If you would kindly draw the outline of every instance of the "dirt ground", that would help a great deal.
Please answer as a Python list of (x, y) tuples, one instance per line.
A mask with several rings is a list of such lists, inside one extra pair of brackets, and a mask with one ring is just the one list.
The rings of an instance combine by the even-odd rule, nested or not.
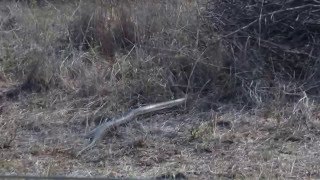
[(53, 107), (40, 108), (35, 109), (27, 99), (25, 104), (13, 101), (2, 101), (1, 106), (1, 133), (7, 139), (16, 132), (12, 142), (3, 147), (0, 151), (0, 174), (5, 175), (69, 176), (96, 177), (147, 178), (166, 178), (189, 179), (236, 178), (240, 179), (247, 178), (310, 178), (319, 176), (320, 163), (319, 154), (320, 146), (318, 132), (308, 128), (302, 124), (293, 126), (285, 119), (278, 120), (263, 116), (263, 112), (254, 111), (234, 110), (226, 105), (219, 109), (203, 112), (182, 111), (183, 107), (176, 108), (143, 116), (127, 124), (110, 131), (98, 145), (77, 157), (76, 155), (88, 142), (82, 137), (89, 128), (85, 125), (91, 123), (91, 119), (80, 113), (81, 109), (75, 110), (62, 105)]

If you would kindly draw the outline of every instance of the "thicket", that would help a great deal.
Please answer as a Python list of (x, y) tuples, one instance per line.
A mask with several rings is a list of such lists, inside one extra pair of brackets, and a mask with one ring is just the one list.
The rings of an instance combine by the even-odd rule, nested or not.
[(210, 0), (206, 9), (205, 16), (207, 21), (206, 26), (206, 30), (210, 36), (209, 43), (219, 42), (223, 44), (225, 61), (227, 62), (231, 77), (234, 81), (241, 97), (246, 101), (258, 104), (272, 100), (289, 100), (300, 98), (303, 91), (309, 95), (315, 95), (319, 94), (320, 67), (319, 64), (320, 36), (319, 38), (320, 28), (319, 20), (320, 14), (320, 4), (318, 1), (302, 0), (281, 0), (269, 1), (263, 0), (255, 1), (249, 0), (239, 1), (225, 0), (227, 1), (214, 0)]

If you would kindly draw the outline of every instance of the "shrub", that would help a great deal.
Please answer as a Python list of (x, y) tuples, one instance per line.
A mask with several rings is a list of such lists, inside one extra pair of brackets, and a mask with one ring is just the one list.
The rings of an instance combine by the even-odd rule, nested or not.
[(239, 88), (246, 99), (256, 103), (267, 100), (272, 96), (271, 89), (283, 84), (288, 87), (290, 83), (295, 83), (297, 88), (290, 89), (286, 88), (281, 90), (288, 94), (295, 94), (302, 91), (309, 93), (318, 93), (317, 87), (319, 86), (319, 41), (320, 26), (317, 22), (320, 16), (320, 6), (318, 2), (306, 0), (280, 1), (252, 1), (248, 0), (242, 1), (235, 1), (229, 0), (225, 1), (215, 0), (210, 0), (207, 5), (206, 14), (206, 19), (208, 23), (205, 29), (211, 35), (209, 43), (213, 44), (218, 41), (222, 43), (227, 52), (225, 61), (230, 63), (228, 67)]

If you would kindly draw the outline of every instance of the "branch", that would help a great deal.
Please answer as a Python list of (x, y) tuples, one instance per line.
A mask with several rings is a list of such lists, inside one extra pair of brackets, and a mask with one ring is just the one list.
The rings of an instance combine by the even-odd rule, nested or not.
[(246, 25), (234, 31), (229, 33), (229, 34), (222, 36), (222, 38), (225, 38), (235, 34), (242, 30), (246, 29), (251, 26), (257, 22), (258, 22), (259, 18), (261, 19), (263, 17), (270, 16), (268, 15), (273, 15), (287, 11), (292, 11), (305, 8), (310, 7), (320, 8), (320, 5), (309, 4), (305, 4), (307, 5), (298, 6), (290, 8), (282, 9), (271, 12), (265, 14), (261, 14), (258, 19), (253, 20), (253, 21)]
[(85, 137), (90, 139), (90, 144), (88, 145), (80, 151), (78, 152), (77, 156), (78, 156), (88, 149), (94, 146), (102, 137), (106, 131), (107, 130), (112, 128), (123, 124), (128, 122), (137, 116), (151, 112), (157, 111), (176, 106), (182, 104), (186, 102), (187, 98), (181, 98), (175, 100), (159, 103), (141, 107), (130, 111), (121, 117), (112, 121), (109, 121), (102, 124), (94, 129), (85, 136)]

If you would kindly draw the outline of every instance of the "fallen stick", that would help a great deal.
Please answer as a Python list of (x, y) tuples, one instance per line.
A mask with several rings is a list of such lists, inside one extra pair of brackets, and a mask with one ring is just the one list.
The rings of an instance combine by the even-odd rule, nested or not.
[(115, 127), (128, 122), (134, 118), (140, 115), (168, 108), (176, 106), (185, 103), (187, 98), (181, 98), (175, 100), (159, 103), (141, 107), (130, 111), (121, 117), (112, 121), (108, 121), (102, 124), (94, 129), (85, 136), (85, 137), (90, 139), (90, 144), (88, 145), (80, 151), (78, 152), (77, 156), (81, 155), (84, 151), (94, 146), (102, 137), (106, 131), (107, 130), (111, 128)]

